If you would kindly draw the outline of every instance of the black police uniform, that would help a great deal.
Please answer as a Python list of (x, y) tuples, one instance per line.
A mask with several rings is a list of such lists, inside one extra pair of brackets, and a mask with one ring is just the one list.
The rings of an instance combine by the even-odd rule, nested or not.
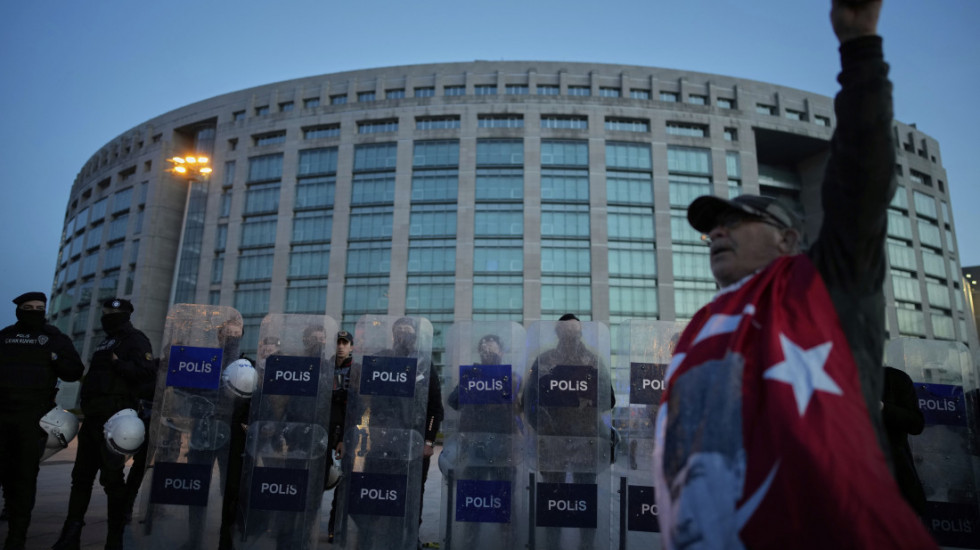
[[(17, 309), (18, 322), (0, 331), (0, 468), (8, 513), (9, 528), (4, 548), (14, 549), (23, 547), (35, 500), (36, 484), (45, 433), (39, 425), (40, 419), (54, 406), (57, 378), (67, 381), (77, 381), (84, 371), (84, 366), (70, 339), (55, 327), (44, 323), (42, 311), (32, 320), (22, 315), (27, 312)], [(37, 296), (44, 302), (44, 295), (38, 293), (28, 293)], [(14, 301), (23, 304), (22, 296)]]
[[(91, 497), (95, 475), (101, 471), (99, 480), (105, 491), (108, 503), (108, 534), (106, 548), (121, 548), (128, 502), (124, 476), (125, 457), (114, 453), (108, 449), (103, 433), (104, 425), (113, 414), (125, 408), (138, 409), (139, 388), (155, 375), (150, 341), (130, 323), (128, 313), (116, 313), (112, 323), (102, 322), (107, 334), (92, 355), (89, 368), (81, 389), (81, 407), (84, 417), (79, 433), (76, 459), (72, 474), (72, 486), (67, 517), (62, 536), (53, 548), (62, 549), (77, 548), (78, 537)], [(132, 306), (124, 300), (108, 300), (102, 305), (117, 309), (123, 304), (123, 308), (131, 310)]]

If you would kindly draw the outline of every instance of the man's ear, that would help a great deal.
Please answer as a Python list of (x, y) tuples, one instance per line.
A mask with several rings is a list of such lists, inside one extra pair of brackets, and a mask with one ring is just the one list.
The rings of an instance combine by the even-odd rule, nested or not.
[(781, 232), (781, 238), (778, 245), (782, 254), (797, 254), (800, 250), (801, 244), (800, 233), (794, 229), (786, 229)]

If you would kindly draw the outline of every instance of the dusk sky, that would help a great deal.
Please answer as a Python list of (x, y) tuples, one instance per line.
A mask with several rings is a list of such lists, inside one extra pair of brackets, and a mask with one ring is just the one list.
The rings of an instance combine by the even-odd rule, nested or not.
[[(828, 21), (829, 0), (686, 0), (681, 2), (513, 0), (489, 2), (294, 1), (258, 2), (253, 0), (194, 2), (179, 0), (157, 4), (111, 0), (96, 2), (55, 1), (51, 2), (7, 2), (0, 25), (0, 181), (5, 194), (0, 202), (0, 327), (14, 322), (13, 297), (31, 289), (50, 293), (70, 188), (81, 167), (104, 144), (129, 129), (170, 110), (221, 94), (273, 82), (340, 71), (395, 65), (476, 60), (535, 60), (596, 62), (682, 69), (753, 79), (831, 96), (837, 91), (838, 46)], [(980, 165), (980, 1), (975, 0), (885, 0), (880, 28), (895, 87), (896, 118), (937, 139), (947, 176), (962, 265), (980, 265), (980, 184), (971, 163)]]

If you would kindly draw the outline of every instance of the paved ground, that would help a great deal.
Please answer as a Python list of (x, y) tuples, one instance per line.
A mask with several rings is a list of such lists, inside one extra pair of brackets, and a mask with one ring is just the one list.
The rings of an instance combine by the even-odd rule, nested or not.
[[(73, 441), (69, 448), (57, 454), (41, 465), (38, 481), (36, 502), (28, 535), (27, 550), (49, 549), (58, 537), (67, 511), (67, 502), (70, 490), (70, 476), (77, 444)], [(420, 533), (421, 541), (438, 541), (439, 523), (439, 511), (442, 492), (441, 482), (442, 478), (437, 466), (437, 458), (441, 448), (437, 446), (430, 468), (430, 474), (427, 481), (423, 506), (423, 522)], [(106, 534), (106, 497), (96, 482), (82, 537), (82, 550), (95, 550), (103, 548)], [(326, 524), (333, 492), (326, 492), (322, 503), (321, 510), (320, 549), (329, 549), (333, 546), (326, 542), (327, 532)], [(7, 522), (0, 522), (0, 544), (5, 539), (7, 532)]]

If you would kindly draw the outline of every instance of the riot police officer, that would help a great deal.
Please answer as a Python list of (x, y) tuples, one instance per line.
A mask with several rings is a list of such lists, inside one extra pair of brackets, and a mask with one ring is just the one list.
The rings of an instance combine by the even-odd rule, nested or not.
[(0, 450), (0, 474), (5, 495), (9, 525), (4, 550), (23, 549), (35, 499), (36, 483), (45, 435), (38, 422), (54, 405), (57, 380), (74, 381), (79, 379), (84, 371), (84, 366), (70, 339), (55, 327), (45, 323), (46, 295), (40, 292), (28, 292), (14, 299), (17, 322), (0, 331)]
[(155, 375), (150, 342), (142, 332), (133, 327), (129, 319), (134, 309), (129, 301), (118, 298), (110, 298), (103, 303), (101, 323), (106, 335), (92, 355), (88, 372), (81, 388), (81, 408), (84, 418), (78, 437), (77, 455), (72, 474), (72, 486), (67, 517), (60, 537), (53, 548), (57, 550), (78, 550), (81, 530), (84, 525), (84, 516), (90, 501), (95, 477), (101, 470), (100, 481), (107, 495), (108, 507), (108, 533), (105, 548), (111, 550), (122, 548), (123, 534), (128, 507), (127, 492), (123, 473), (126, 458), (107, 449), (102, 427), (110, 417), (121, 409), (138, 407), (138, 389)]

